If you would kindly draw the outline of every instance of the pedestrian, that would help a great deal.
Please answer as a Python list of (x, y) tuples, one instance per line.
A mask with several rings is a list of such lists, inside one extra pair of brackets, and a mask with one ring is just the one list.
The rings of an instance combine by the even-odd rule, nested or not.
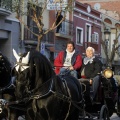
[[(56, 33), (59, 33), (59, 30), (62, 28), (62, 24), (61, 20), (63, 19), (63, 14), (62, 16), (61, 11), (58, 11), (56, 15), (56, 24), (57, 28), (56, 29)], [(60, 24), (60, 22), (61, 22), (61, 23)], [(59, 25), (58, 26), (58, 24), (59, 24)]]
[(82, 58), (80, 54), (75, 50), (75, 46), (73, 41), (68, 41), (67, 45), (66, 46), (66, 50), (64, 51), (60, 51), (60, 52), (57, 57), (56, 57), (54, 61), (54, 66), (56, 67), (55, 71), (57, 75), (58, 74), (65, 72), (67, 70), (69, 70), (71, 75), (75, 77), (76, 78), (78, 78), (78, 74), (77, 71), (79, 71), (81, 67), (82, 63)]

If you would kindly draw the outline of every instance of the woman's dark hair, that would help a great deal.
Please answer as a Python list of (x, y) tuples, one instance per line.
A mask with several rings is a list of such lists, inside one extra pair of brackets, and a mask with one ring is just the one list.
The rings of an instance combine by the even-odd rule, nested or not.
[(68, 44), (72, 44), (74, 49), (75, 49), (75, 45), (73, 41), (68, 41), (66, 46), (66, 48)]

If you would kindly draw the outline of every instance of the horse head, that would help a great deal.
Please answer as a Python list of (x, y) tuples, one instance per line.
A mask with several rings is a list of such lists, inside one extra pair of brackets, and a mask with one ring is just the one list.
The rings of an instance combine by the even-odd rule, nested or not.
[(20, 98), (21, 96), (21, 98), (34, 89), (36, 89), (51, 78), (51, 76), (52, 78), (55, 74), (50, 63), (46, 57), (37, 51), (34, 50), (27, 53), (28, 54), (23, 54), (22, 56), (18, 55), (14, 49), (13, 52), (13, 53), (16, 59), (15, 72), (17, 76), (16, 84), (16, 88), (15, 93), (16, 91), (16, 96)]
[(13, 48), (13, 54), (16, 59), (16, 61), (17, 61), (15, 66), (14, 69), (14, 73), (17, 77), (16, 83), (15, 94), (17, 98), (21, 98), (25, 95), (28, 90), (29, 82), (28, 78), (29, 78), (28, 74), (29, 75), (28, 71), (29, 73), (29, 64), (28, 66), (29, 60), (29, 56), (30, 52), (26, 53), (28, 54), (18, 55), (17, 53)]

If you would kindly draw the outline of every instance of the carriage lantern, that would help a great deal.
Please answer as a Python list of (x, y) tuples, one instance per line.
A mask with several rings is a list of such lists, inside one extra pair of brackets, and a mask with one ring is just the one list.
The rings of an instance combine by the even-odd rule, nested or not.
[(103, 72), (103, 76), (106, 78), (111, 78), (113, 74), (113, 72), (110, 68), (106, 68)]

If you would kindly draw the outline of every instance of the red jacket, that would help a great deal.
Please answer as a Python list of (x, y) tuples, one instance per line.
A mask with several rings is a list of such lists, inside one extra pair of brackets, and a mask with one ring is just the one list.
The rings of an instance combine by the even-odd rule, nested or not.
[[(67, 55), (66, 51), (61, 51), (55, 59), (54, 62), (54, 66), (56, 67), (55, 72), (57, 74), (59, 74), (60, 70), (60, 68), (62, 68), (66, 57), (66, 53)], [(80, 54), (76, 52), (75, 52), (72, 57), (71, 62), (71, 63), (75, 70), (79, 70), (81, 68), (82, 62), (82, 58)]]

